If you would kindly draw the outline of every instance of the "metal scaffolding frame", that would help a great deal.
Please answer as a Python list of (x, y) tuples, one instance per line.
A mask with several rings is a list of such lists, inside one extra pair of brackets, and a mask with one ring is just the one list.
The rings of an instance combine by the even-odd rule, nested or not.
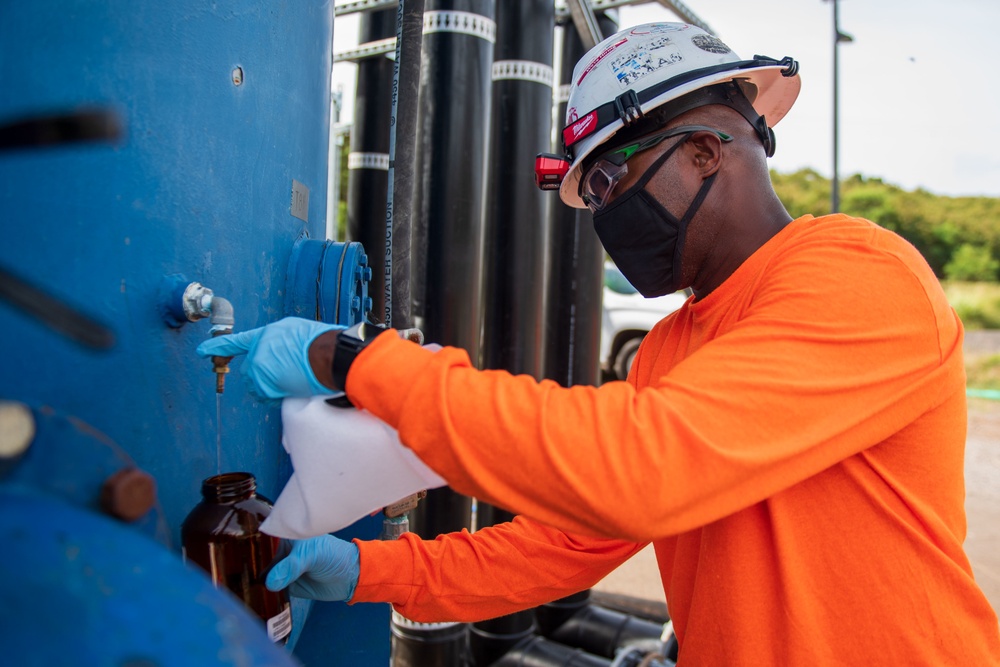
[[(650, 0), (565, 0), (556, 4), (556, 20), (571, 19), (582, 39), (586, 48), (591, 48), (600, 41), (594, 12), (606, 11), (624, 6), (654, 4)], [(363, 59), (385, 55), (395, 51), (395, 37), (360, 45), (356, 48), (334, 53), (334, 62), (357, 62)], [(335, 5), (334, 10), (336, 17), (362, 12), (395, 7), (399, 0), (353, 0)], [(673, 12), (683, 21), (701, 28), (710, 34), (716, 35), (715, 31), (686, 4), (680, 0), (655, 0), (655, 3)]]

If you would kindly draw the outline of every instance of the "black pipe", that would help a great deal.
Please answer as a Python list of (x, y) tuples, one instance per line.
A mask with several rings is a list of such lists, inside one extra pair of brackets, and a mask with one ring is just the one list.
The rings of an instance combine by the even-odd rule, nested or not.
[[(542, 339), (545, 317), (545, 292), (538, 287), (545, 283), (545, 221), (550, 198), (535, 186), (530, 174), (539, 146), (548, 145), (552, 124), (552, 49), (555, 6), (547, 0), (506, 0), (497, 7), (497, 40), (493, 70), (493, 110), (488, 201), (486, 212), (486, 303), (483, 332), (483, 366), (542, 379)], [(476, 527), (490, 526), (512, 520), (512, 513), (480, 502), (476, 510)]]
[(474, 623), (468, 629), (469, 652), (471, 664), (476, 667), (487, 667), (495, 663), (517, 645), (535, 635), (534, 615), (531, 609), (488, 620)]
[(612, 661), (546, 639), (542, 637), (532, 637), (516, 647), (494, 663), (495, 667), (610, 667)]
[[(575, 209), (564, 204), (553, 194), (551, 198), (551, 221), (547, 316), (545, 325), (545, 376), (565, 386), (599, 384), (599, 357), (602, 308), (603, 270), (604, 251), (593, 228), (592, 214), (587, 210)], [(587, 53), (578, 34), (570, 21), (563, 31), (562, 63), (559, 81), (564, 85), (570, 84), (575, 63)], [(614, 34), (618, 27), (605, 13), (598, 13), (598, 22), (604, 35)], [(561, 101), (557, 113), (558, 124), (557, 130), (561, 131), (566, 115), (566, 103)], [(558, 140), (553, 152), (561, 152), (562, 147)]]
[(386, 289), (391, 325), (399, 329), (414, 327), (410, 286), (412, 271), (421, 272), (425, 264), (425, 257), (413, 255), (412, 236), (413, 202), (416, 180), (416, 141), (419, 100), (424, 0), (406, 0), (397, 7), (397, 44), (394, 77), (395, 95), (394, 114), (392, 119), (390, 172), (392, 191), (391, 209), (387, 214), (387, 240), (383, 247), (391, 269), (391, 275), (386, 275)]
[[(572, 208), (562, 203), (554, 193), (549, 193), (551, 199), (549, 213), (549, 274), (547, 282), (547, 302), (544, 333), (544, 376), (565, 386), (598, 384), (604, 252), (593, 228), (591, 212)], [(536, 609), (536, 618), (543, 634), (548, 634), (589, 602), (589, 591), (583, 591)], [(564, 28), (559, 79), (561, 87), (569, 85), (576, 62), (587, 52), (571, 23)], [(597, 16), (603, 34), (612, 34), (618, 27), (603, 13)], [(566, 101), (562, 100), (557, 107), (557, 138), (566, 116)], [(553, 152), (562, 152), (558, 137)]]
[(587, 589), (536, 608), (536, 622), (538, 633), (544, 636), (552, 636), (558, 628), (590, 603), (591, 591)]
[(394, 612), (391, 625), (392, 639), (392, 667), (464, 667), (467, 663), (467, 642), (466, 625), (459, 623), (447, 623), (425, 624), (409, 621)]
[(532, 171), (535, 155), (550, 141), (552, 101), (552, 60), (554, 5), (550, 0), (518, 0), (500, 3), (497, 10), (497, 40), (493, 70), (492, 138), (487, 211), (486, 303), (484, 326), (483, 363), (485, 368), (501, 369), (542, 379), (542, 342), (545, 268), (546, 210), (550, 198), (534, 184)]
[[(435, 263), (445, 251), (436, 244), (431, 247), (426, 237), (431, 224), (426, 215), (421, 216), (419, 201), (428, 197), (421, 189), (448, 176), (447, 170), (440, 171), (434, 180), (417, 177), (431, 175), (421, 170), (424, 160), (419, 142), (425, 140), (433, 147), (434, 137), (418, 136), (421, 123), (445, 122), (434, 118), (435, 98), (444, 84), (432, 85), (426, 112), (420, 101), (423, 97), (424, 38), (423, 37), (425, 0), (401, 0), (395, 13), (396, 54), (392, 96), (391, 163), (389, 173), (392, 181), (382, 226), (384, 257), (388, 266), (384, 275), (382, 306), (386, 322), (400, 329), (418, 326), (432, 341), (460, 345), (469, 342), (460, 336), (449, 338), (447, 328), (428, 329), (423, 318), (427, 294), (425, 272), (429, 265), (427, 251), (433, 247)], [(392, 667), (462, 667), (468, 663), (468, 626), (464, 623), (421, 624), (412, 622), (395, 613), (392, 617)], [(447, 489), (433, 489), (410, 515), (410, 524), (415, 533), (425, 537), (458, 530), (469, 525), (472, 501)], [(438, 284), (433, 282), (432, 299), (445, 299), (447, 292), (437, 290)], [(426, 65), (436, 67), (437, 53), (430, 52)]]
[(448, 487), (428, 490), (427, 495), (410, 514), (410, 530), (425, 539), (432, 539), (438, 535), (461, 530), (470, 526), (471, 520), (471, 499), (453, 491)]
[[(485, 303), (483, 345), (483, 367), (530, 375), (539, 380), (542, 376), (545, 257), (547, 196), (533, 184), (532, 169), (535, 155), (549, 140), (551, 130), (554, 5), (550, 0), (506, 0), (497, 6), (497, 38), (492, 74), (492, 132), (486, 218)], [(534, 611), (526, 610), (475, 624), (470, 629), (470, 650), (474, 665), (489, 666), (534, 632)], [(477, 528), (510, 521), (514, 514), (485, 503), (477, 504)]]
[(664, 624), (669, 621), (664, 604), (624, 596), (586, 590), (545, 605), (536, 609), (536, 621), (539, 634), (577, 648), (583, 648), (599, 655), (611, 655), (624, 644), (636, 639), (657, 639), (661, 636)]
[[(385, 308), (385, 253), (386, 211), (390, 138), (390, 124), (394, 63), (383, 55), (362, 60), (358, 64), (356, 94), (348, 160), (347, 229), (348, 239), (362, 243), (367, 254), (372, 274), (367, 293), (373, 300), (372, 317), (381, 322)], [(359, 39), (362, 44), (394, 36), (396, 27), (396, 9), (362, 13), (359, 22)]]
[(659, 640), (663, 630), (663, 625), (593, 605), (589, 605), (583, 608), (549, 635), (549, 639), (601, 656), (612, 658), (618, 649), (639, 640)]
[[(495, 37), (494, 0), (426, 0), (425, 11), (416, 163), (419, 181), (414, 194), (414, 253), (426, 257), (426, 266), (420, 275), (411, 274), (414, 322), (424, 332), (427, 341), (464, 348), (478, 366), (482, 320), (482, 279), (485, 193), (491, 95), (490, 71)], [(470, 526), (471, 500), (453, 493), (449, 488), (432, 490), (411, 516), (411, 529), (425, 539)]]
[(670, 619), (665, 602), (651, 600), (603, 591), (591, 591), (590, 602), (604, 608), (617, 611), (661, 624), (667, 623)]

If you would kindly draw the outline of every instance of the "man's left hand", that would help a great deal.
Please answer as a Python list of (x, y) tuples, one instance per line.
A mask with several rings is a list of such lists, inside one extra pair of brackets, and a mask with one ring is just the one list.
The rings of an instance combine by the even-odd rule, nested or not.
[(302, 318), (289, 317), (263, 327), (234, 334), (213, 338), (200, 344), (196, 351), (202, 357), (248, 355), (242, 366), (242, 372), (249, 382), (251, 393), (266, 399), (280, 399), (288, 397), (304, 397), (334, 393), (334, 389), (320, 382), (310, 363), (310, 346), (316, 338), (330, 331), (343, 330), (344, 326), (328, 324)]

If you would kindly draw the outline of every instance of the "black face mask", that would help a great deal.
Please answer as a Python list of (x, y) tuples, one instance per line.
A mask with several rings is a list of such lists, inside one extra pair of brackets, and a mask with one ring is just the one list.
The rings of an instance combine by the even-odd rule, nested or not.
[(716, 173), (705, 179), (695, 198), (681, 219), (676, 218), (651, 195), (643, 189), (669, 157), (686, 141), (686, 136), (655, 161), (640, 180), (608, 206), (593, 215), (596, 233), (611, 258), (629, 282), (646, 298), (658, 297), (677, 291), (680, 287), (681, 258), (688, 225), (707, 195)]

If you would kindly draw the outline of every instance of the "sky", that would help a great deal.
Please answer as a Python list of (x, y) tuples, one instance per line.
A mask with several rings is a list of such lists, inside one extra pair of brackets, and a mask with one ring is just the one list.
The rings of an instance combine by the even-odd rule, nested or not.
[[(854, 37), (852, 42), (839, 45), (839, 178), (858, 173), (910, 190), (921, 188), (939, 195), (1000, 197), (1000, 87), (994, 63), (1000, 58), (995, 33), (1000, 23), (1000, 0), (838, 0), (840, 30)], [(833, 170), (833, 7), (830, 0), (685, 0), (685, 4), (744, 60), (758, 54), (779, 58), (788, 55), (799, 61), (802, 90), (790, 113), (776, 126), (777, 149), (770, 166), (781, 173), (810, 167), (829, 179)], [(622, 28), (647, 22), (680, 20), (674, 13), (653, 2), (619, 9)], [(334, 86), (343, 86), (345, 107), (340, 121), (351, 122), (355, 65), (342, 63), (334, 65)], [(335, 52), (357, 46), (357, 19), (350, 15), (335, 20)]]

